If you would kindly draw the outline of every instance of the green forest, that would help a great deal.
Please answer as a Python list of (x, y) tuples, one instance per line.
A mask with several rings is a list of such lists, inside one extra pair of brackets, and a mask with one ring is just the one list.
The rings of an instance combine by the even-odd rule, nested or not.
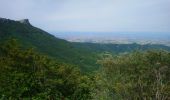
[(108, 44), (86, 43), (81, 43), (69, 42), (65, 40), (59, 39), (44, 31), (31, 25), (21, 23), (17, 21), (0, 19), (0, 90), (0, 100), (169, 100), (170, 98), (170, 47), (162, 45), (150, 44), (142, 45), (134, 43), (132, 44)]
[(63, 100), (61, 99), (82, 100), (92, 99), (97, 100), (113, 100), (111, 99), (120, 100), (168, 100), (170, 95), (170, 85), (169, 81), (170, 71), (170, 52), (166, 51), (151, 50), (144, 52), (136, 51), (128, 54), (124, 54), (116, 56), (107, 53), (102, 55), (101, 59), (99, 59), (97, 63), (99, 63), (101, 67), (93, 73), (89, 74), (82, 74), (79, 68), (76, 67), (50, 58), (44, 55), (38, 53), (32, 49), (21, 49), (21, 48), (15, 39), (10, 40), (3, 44), (1, 44), (0, 51), (0, 64), (1, 68), (0, 73), (0, 94), (1, 100), (27, 99), (38, 100)]

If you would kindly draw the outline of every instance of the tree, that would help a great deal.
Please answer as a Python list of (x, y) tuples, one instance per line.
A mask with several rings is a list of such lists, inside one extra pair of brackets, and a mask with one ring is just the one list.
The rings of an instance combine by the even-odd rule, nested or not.
[(103, 78), (106, 88), (108, 89), (107, 94), (111, 94), (110, 95), (111, 98), (120, 99), (137, 100), (136, 99), (142, 100), (144, 99), (165, 100), (169, 99), (170, 95), (170, 83), (169, 85), (170, 79), (169, 80), (170, 70), (170, 53), (166, 51), (161, 51), (149, 50), (151, 51), (143, 52), (135, 52), (131, 54), (127, 54), (119, 56), (113, 57), (111, 56), (103, 58), (100, 62), (102, 66), (102, 69), (100, 73), (102, 73), (101, 78)]
[(90, 86), (91, 80), (86, 75), (82, 75), (79, 70), (74, 66), (60, 62), (56, 60), (48, 58), (48, 57), (43, 55), (36, 52), (32, 49), (25, 49), (19, 46), (16, 40), (12, 39), (4, 43), (0, 46), (0, 98), (3, 99), (43, 99), (56, 100), (64, 98), (73, 99), (87, 99), (91, 98), (90, 91)]

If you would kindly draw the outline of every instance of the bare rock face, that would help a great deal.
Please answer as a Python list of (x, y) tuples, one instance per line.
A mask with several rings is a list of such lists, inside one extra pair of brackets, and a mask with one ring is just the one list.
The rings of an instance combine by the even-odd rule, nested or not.
[(31, 25), (28, 19), (24, 19), (20, 20), (17, 21), (4, 18), (1, 18), (0, 16), (0, 23), (8, 23), (17, 22), (28, 25)]
[(21, 23), (24, 24), (31, 25), (28, 19), (23, 19), (18, 21)]

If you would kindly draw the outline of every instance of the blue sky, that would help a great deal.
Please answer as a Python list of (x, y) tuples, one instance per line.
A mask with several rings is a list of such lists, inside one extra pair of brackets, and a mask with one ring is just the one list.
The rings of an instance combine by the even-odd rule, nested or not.
[(0, 0), (0, 17), (8, 18), (12, 19), (17, 20), (25, 18), (28, 18), (33, 25), (41, 28), (49, 32), (62, 32), (67, 31), (90, 32), (170, 32), (170, 0)]

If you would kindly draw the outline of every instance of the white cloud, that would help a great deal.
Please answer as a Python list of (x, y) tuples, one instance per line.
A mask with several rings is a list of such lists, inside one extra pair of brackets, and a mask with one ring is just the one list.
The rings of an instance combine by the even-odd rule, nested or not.
[(4, 17), (12, 19), (16, 19), (29, 18), (32, 23), (36, 26), (44, 29), (50, 31), (159, 31), (163, 32), (164, 31), (170, 32), (170, 12), (169, 14), (170, 8), (170, 0), (0, 0), (0, 17)]

